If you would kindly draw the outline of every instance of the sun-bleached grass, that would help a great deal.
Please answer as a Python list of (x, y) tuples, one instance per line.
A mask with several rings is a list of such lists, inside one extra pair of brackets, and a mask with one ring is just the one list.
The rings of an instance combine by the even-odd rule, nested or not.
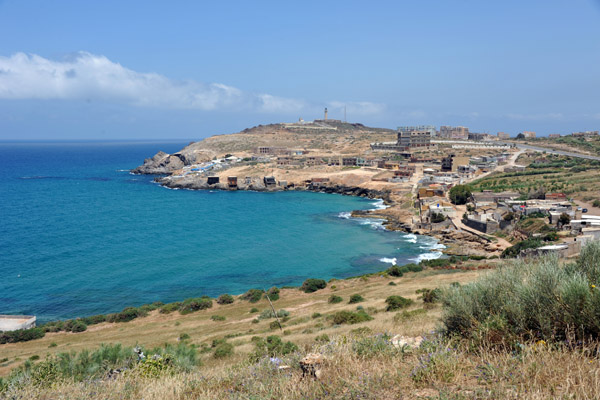
[[(463, 343), (441, 340), (433, 336), (417, 350), (398, 349), (391, 344), (388, 337), (380, 335), (341, 335), (324, 344), (315, 344), (296, 353), (276, 359), (263, 358), (254, 364), (243, 360), (233, 364), (224, 363), (211, 368), (200, 367), (197, 371), (172, 375), (165, 374), (155, 378), (147, 378), (133, 372), (115, 379), (97, 380), (77, 383), (66, 380), (50, 386), (29, 386), (17, 392), (7, 392), (5, 397), (13, 399), (148, 399), (304, 399), (320, 398), (342, 399), (350, 398), (371, 399), (424, 398), (465, 399), (547, 399), (551, 398), (596, 399), (600, 389), (600, 361), (590, 355), (595, 353), (596, 347), (591, 345), (577, 351), (540, 344), (524, 345), (519, 353), (499, 352), (481, 348), (474, 352)], [(326, 356), (320, 380), (303, 377), (297, 361), (304, 355), (316, 351)], [(289, 369), (278, 369), (283, 365), (289, 365)]]

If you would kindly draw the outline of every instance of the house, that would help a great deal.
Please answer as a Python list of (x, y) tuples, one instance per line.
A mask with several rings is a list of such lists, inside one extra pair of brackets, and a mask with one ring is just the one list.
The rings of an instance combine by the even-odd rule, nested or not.
[(212, 185), (219, 184), (219, 177), (217, 176), (207, 177), (207, 183), (208, 185)]
[(545, 198), (547, 200), (561, 201), (565, 201), (567, 200), (567, 196), (563, 193), (546, 193)]
[(227, 178), (228, 182), (228, 187), (231, 188), (237, 188), (237, 176), (230, 176)]
[(263, 180), (265, 187), (272, 187), (276, 186), (276, 181), (274, 177), (272, 176), (268, 177), (264, 177)]

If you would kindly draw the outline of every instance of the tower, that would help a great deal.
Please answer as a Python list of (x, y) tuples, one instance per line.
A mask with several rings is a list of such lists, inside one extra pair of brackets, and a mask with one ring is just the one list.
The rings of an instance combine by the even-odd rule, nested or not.
[(328, 111), (326, 107), (324, 110), (324, 120), (327, 121), (328, 115)]

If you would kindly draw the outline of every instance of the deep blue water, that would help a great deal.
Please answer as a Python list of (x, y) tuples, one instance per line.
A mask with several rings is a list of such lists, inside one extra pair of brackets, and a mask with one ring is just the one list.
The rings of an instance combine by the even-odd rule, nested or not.
[(379, 260), (396, 258), (399, 264), (429, 255), (436, 242), (430, 238), (385, 231), (376, 221), (346, 218), (349, 210), (374, 208), (375, 201), (344, 196), (302, 192), (268, 193), (169, 190), (152, 183), (153, 176), (133, 176), (128, 171), (159, 150), (173, 152), (182, 148), (186, 143), (0, 143), (0, 314), (34, 314), (42, 321), (118, 311), (125, 307), (158, 301), (168, 302), (206, 294), (214, 297), (225, 292), (237, 294), (254, 287), (297, 285), (308, 277), (341, 278), (385, 269), (390, 265)]

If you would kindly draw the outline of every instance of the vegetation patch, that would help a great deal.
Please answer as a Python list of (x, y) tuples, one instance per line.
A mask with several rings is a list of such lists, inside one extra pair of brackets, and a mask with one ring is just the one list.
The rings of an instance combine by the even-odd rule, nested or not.
[(323, 289), (327, 286), (327, 282), (325, 281), (326, 280), (309, 278), (310, 279), (305, 280), (302, 285), (300, 289), (306, 293), (311, 293), (321, 289)]

